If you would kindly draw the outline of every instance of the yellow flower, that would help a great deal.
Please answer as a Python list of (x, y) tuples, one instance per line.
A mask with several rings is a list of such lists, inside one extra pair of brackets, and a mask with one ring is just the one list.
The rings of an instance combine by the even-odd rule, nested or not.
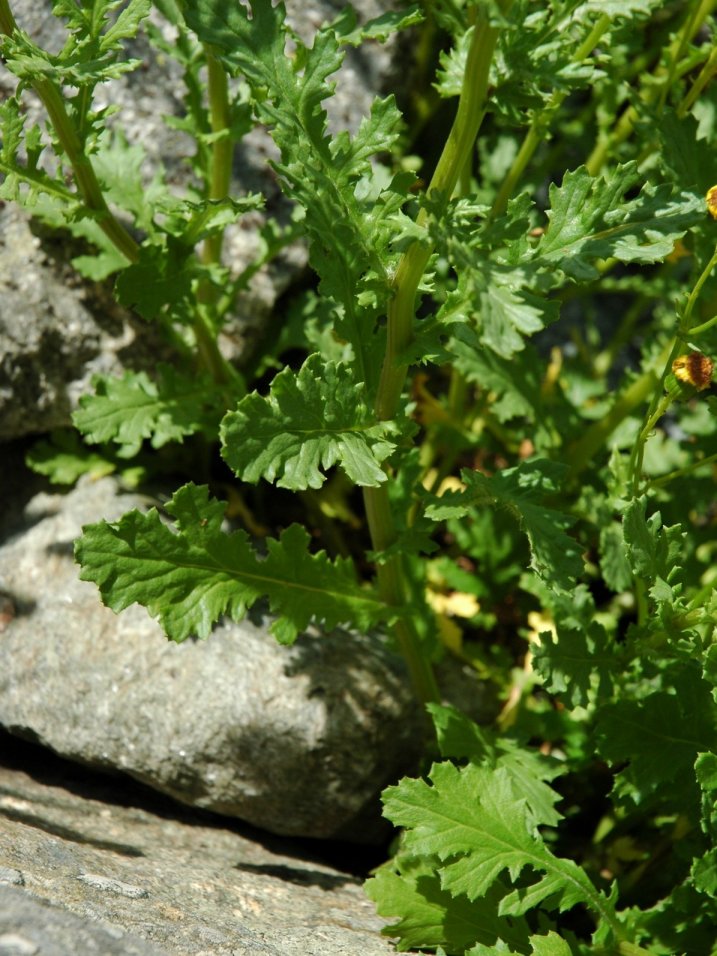
[(717, 186), (713, 186), (706, 192), (706, 201), (708, 210), (713, 218), (717, 219)]
[[(675, 359), (672, 365), (672, 370), (676, 378), (682, 383), (691, 385), (699, 391), (706, 389), (711, 383), (714, 364), (711, 359), (699, 352), (692, 352)], [(717, 210), (713, 214), (717, 216)]]

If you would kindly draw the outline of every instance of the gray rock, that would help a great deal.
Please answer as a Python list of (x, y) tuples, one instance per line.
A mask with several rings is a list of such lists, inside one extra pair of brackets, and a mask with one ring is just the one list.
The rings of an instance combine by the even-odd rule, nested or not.
[(102, 956), (168, 956), (168, 950), (161, 950), (136, 936), (123, 933), (117, 934), (108, 930), (98, 923), (80, 918), (58, 907), (49, 905), (31, 894), (14, 889), (0, 888), (0, 956), (67, 956), (71, 953)]
[[(115, 956), (390, 956), (394, 947), (379, 934), (383, 924), (364, 895), (358, 879), (318, 862), (300, 857), (296, 846), (265, 846), (235, 827), (231, 830), (179, 808), (176, 819), (163, 808), (147, 807), (135, 793), (128, 794), (116, 781), (101, 782), (78, 771), (52, 774), (45, 768), (31, 767), (32, 773), (0, 765), (0, 865), (21, 873), (25, 886), (0, 886), (0, 956), (67, 956), (71, 954)], [(129, 894), (106, 889), (116, 885), (143, 888), (144, 894)], [(82, 879), (89, 872), (100, 879)]]
[(6, 205), (0, 211), (0, 441), (19, 436), (44, 432), (67, 425), (80, 395), (89, 391), (91, 377), (97, 373), (120, 375), (124, 368), (152, 368), (165, 349), (150, 328), (142, 327), (113, 303), (106, 289), (80, 284), (63, 255), (52, 242), (43, 244), (32, 230), (27, 216), (20, 208)]
[[(151, 368), (159, 356), (154, 333), (113, 304), (108, 287), (79, 281), (69, 264), (74, 245), (45, 236), (41, 242), (23, 211), (5, 209), (0, 224), (0, 441), (67, 425), (80, 395), (90, 390), (91, 376), (97, 372), (120, 374), (124, 368)], [(191, 181), (191, 171), (184, 159), (194, 148), (188, 136), (164, 123), (164, 117), (183, 115), (183, 87), (179, 65), (164, 55), (157, 55), (143, 34), (128, 45), (128, 55), (142, 60), (142, 68), (97, 89), (97, 105), (117, 104), (121, 111), (108, 122), (121, 126), (129, 143), (142, 146), (147, 158), (145, 170), (148, 180), (161, 165), (180, 194)], [(284, 221), (289, 214), (268, 161), (276, 152), (266, 131), (257, 128), (237, 148), (232, 189), (237, 196), (255, 190), (265, 194), (267, 213), (250, 213), (227, 231), (224, 261), (236, 276), (255, 258), (260, 248), (259, 231), (269, 213)], [(306, 249), (296, 243), (252, 277), (221, 337), (221, 348), (230, 360), (249, 352), (264, 329), (278, 298), (306, 267)], [(384, 86), (392, 68), (391, 51), (374, 43), (364, 50), (349, 50), (339, 78), (337, 94), (328, 104), (332, 126), (356, 130), (375, 94)], [(13, 0), (12, 8), (19, 26), (53, 52), (62, 48), (65, 34), (62, 21), (51, 15), (51, 0)], [(308, 6), (300, 0), (288, 0), (289, 21), (307, 38), (322, 21), (334, 17), (343, 5), (320, 0)], [(388, 0), (360, 0), (356, 5), (364, 19), (379, 15), (389, 5)], [(45, 123), (44, 112), (28, 91), (23, 95), (30, 122)], [(15, 78), (0, 69), (0, 94), (15, 90)]]
[(413, 768), (421, 749), (420, 712), (411, 695), (401, 662), (386, 649), (379, 637), (345, 633), (304, 635), (291, 649), (278, 645), (261, 622), (223, 623), (207, 641), (168, 642), (156, 623), (137, 605), (117, 616), (101, 605), (95, 585), (79, 581), (71, 546), (82, 525), (103, 518), (114, 520), (130, 508), (147, 504), (140, 496), (119, 493), (115, 480), (85, 481), (67, 495), (41, 493), (32, 499), (25, 510), (26, 527), (0, 548), (0, 591), (8, 602), (0, 637), (0, 723), (14, 733), (26, 736), (80, 762), (118, 769), (186, 803), (235, 816), (276, 833), (373, 841), (384, 833), (378, 813), (379, 790)]
[(0, 884), (21, 886), (24, 885), (24, 879), (21, 872), (9, 867), (0, 867)]

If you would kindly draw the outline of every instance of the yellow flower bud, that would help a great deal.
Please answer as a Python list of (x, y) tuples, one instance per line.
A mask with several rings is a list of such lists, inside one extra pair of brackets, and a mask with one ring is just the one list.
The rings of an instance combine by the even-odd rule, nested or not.
[[(692, 352), (675, 359), (672, 365), (672, 370), (676, 378), (682, 383), (691, 385), (699, 391), (706, 389), (711, 383), (714, 364), (711, 359), (699, 352)], [(713, 214), (717, 216), (717, 208)]]
[(712, 186), (707, 192), (705, 197), (708, 211), (713, 218), (717, 219), (717, 186)]

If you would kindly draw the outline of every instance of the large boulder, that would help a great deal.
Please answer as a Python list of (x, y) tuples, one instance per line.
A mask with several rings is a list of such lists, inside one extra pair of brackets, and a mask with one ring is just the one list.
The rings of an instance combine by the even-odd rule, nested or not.
[(186, 803), (235, 816), (276, 833), (372, 841), (384, 834), (378, 811), (379, 790), (414, 767), (422, 748), (421, 713), (411, 694), (401, 661), (386, 648), (380, 636), (351, 633), (305, 634), (290, 648), (277, 645), (263, 620), (221, 623), (208, 640), (172, 644), (145, 610), (136, 605), (119, 615), (102, 606), (95, 585), (80, 581), (71, 548), (83, 525), (103, 518), (114, 520), (133, 507), (147, 507), (147, 498), (121, 492), (112, 477), (95, 482), (85, 479), (68, 495), (40, 493), (31, 498), (10, 540), (0, 547), (0, 725), (78, 761), (122, 771)]
[(383, 924), (362, 892), (359, 879), (340, 869), (310, 856), (307, 847), (287, 839), (259, 840), (251, 829), (212, 819), (210, 815), (164, 805), (169, 802), (142, 793), (137, 785), (119, 783), (54, 761), (9, 751), (0, 737), (0, 955), (7, 956), (261, 956), (390, 956), (394, 946), (379, 934)]

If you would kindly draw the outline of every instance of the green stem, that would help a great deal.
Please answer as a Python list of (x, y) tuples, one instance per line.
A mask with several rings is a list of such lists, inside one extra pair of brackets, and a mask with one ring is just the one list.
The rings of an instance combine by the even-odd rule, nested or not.
[[(428, 195), (445, 208), (452, 194), (462, 170), (473, 148), (486, 107), (489, 69), (497, 38), (497, 30), (490, 25), (486, 12), (480, 8), (467, 58), (463, 86), (455, 119), (428, 189)], [(402, 256), (393, 279), (394, 295), (388, 309), (387, 349), (381, 373), (376, 402), (376, 413), (379, 420), (392, 419), (396, 414), (409, 366), (400, 360), (411, 340), (418, 287), (432, 253), (432, 244), (428, 238), (423, 243), (414, 242)], [(419, 225), (425, 222), (427, 216), (422, 212), (418, 218)]]
[[(566, 91), (556, 90), (544, 108), (535, 114), (527, 133), (510, 169), (502, 183), (489, 214), (489, 219), (494, 219), (504, 212), (517, 184), (541, 141), (545, 138), (549, 125), (549, 117), (560, 108), (567, 95)], [(592, 51), (610, 24), (610, 18), (604, 14), (597, 22), (588, 36), (578, 49), (572, 59), (573, 63), (581, 63)]]
[(676, 355), (680, 347), (680, 340), (678, 336), (670, 344), (662, 373), (656, 381), (651, 402), (631, 453), (629, 470), (630, 474), (629, 481), (632, 487), (633, 498), (639, 494), (639, 484), (641, 479), (645, 445), (653, 429), (668, 409), (674, 400), (672, 395), (664, 395), (661, 387)]
[[(67, 113), (62, 95), (58, 87), (50, 80), (39, 77), (31, 82), (32, 88), (45, 107), (59, 141), (72, 167), (75, 180), (83, 204), (112, 243), (129, 262), (137, 262), (139, 255), (139, 246), (108, 208), (91, 162), (84, 152), (83, 145), (75, 128)], [(0, 33), (10, 37), (18, 28), (8, 4), (8, 0), (0, 0)]]
[[(212, 143), (211, 156), (211, 167), (208, 185), (208, 199), (213, 200), (221, 200), (229, 195), (231, 179), (233, 155), (233, 143), (230, 132), (231, 120), (227, 78), (225, 70), (211, 48), (205, 45), (204, 49), (207, 65), (209, 107), (211, 128), (216, 137)], [(223, 231), (205, 239), (202, 251), (202, 260), (206, 263), (220, 263), (223, 241)]]
[(717, 314), (703, 323), (690, 329), (689, 334), (690, 338), (695, 338), (716, 325), (717, 323)]
[(247, 390), (242, 376), (224, 357), (219, 348), (214, 324), (210, 316), (207, 304), (201, 301), (201, 287), (198, 291), (198, 301), (194, 311), (192, 327), (201, 364), (209, 373), (213, 381), (220, 386), (231, 385), (231, 392), (228, 398), (232, 406)]
[[(233, 160), (233, 143), (230, 132), (231, 118), (227, 74), (210, 46), (203, 45), (207, 66), (209, 114), (211, 129), (215, 135), (209, 156), (210, 165), (207, 177), (207, 199), (215, 201), (224, 199), (229, 195)], [(217, 292), (208, 280), (202, 280), (197, 291), (197, 305), (194, 321), (194, 331), (201, 361), (216, 383), (233, 385), (235, 399), (247, 390), (243, 378), (224, 357), (220, 351), (217, 339), (218, 324), (216, 313)], [(223, 240), (223, 230), (205, 238), (200, 253), (200, 258), (203, 264), (208, 266), (221, 264)]]
[[(595, 453), (601, 448), (617, 426), (647, 399), (654, 391), (659, 379), (658, 374), (653, 368), (645, 372), (626, 389), (607, 414), (588, 428), (580, 439), (572, 444), (567, 451), (567, 459), (573, 476), (577, 476), (590, 462)], [(667, 347), (661, 354), (656, 364), (659, 368), (668, 352)]]
[[(596, 176), (603, 167), (609, 155), (631, 135), (638, 115), (637, 109), (630, 104), (625, 110), (611, 133), (598, 141), (587, 161), (586, 166), (591, 176)], [(717, 0), (702, 0), (695, 13), (686, 23), (690, 29), (683, 28), (667, 50), (667, 57), (670, 63), (675, 63), (674, 69), (678, 70), (675, 58), (686, 36), (688, 43), (717, 4)], [(662, 94), (664, 81), (644, 88), (641, 97), (646, 106), (653, 105)], [(658, 70), (658, 75), (670, 75), (664, 67)]]
[[(402, 618), (393, 625), (394, 634), (409, 671), (412, 686), (419, 701), (423, 703), (440, 702), (440, 695), (431, 664), (421, 649), (418, 633), (409, 618)], [(394, 543), (396, 535), (394, 522), (387, 493), (382, 493), (386, 483), (379, 489), (363, 488), (364, 501), (373, 549), (379, 553)], [(389, 605), (398, 608), (405, 608), (406, 604), (404, 585), (404, 562), (398, 555), (377, 566), (377, 580), (380, 596)]]
[(690, 110), (705, 87), (713, 77), (717, 71), (717, 46), (714, 46), (708, 58), (698, 76), (695, 80), (692, 86), (679, 105), (677, 111), (677, 116), (681, 119), (685, 117)]
[[(468, 54), (457, 114), (428, 189), (428, 195), (445, 208), (470, 157), (486, 107), (489, 69), (497, 38), (497, 30), (490, 25), (486, 12), (482, 8), (478, 13)], [(387, 312), (387, 347), (377, 392), (375, 410), (378, 420), (391, 420), (397, 413), (409, 367), (401, 358), (411, 340), (418, 287), (432, 253), (432, 243), (421, 244), (414, 242), (401, 258), (393, 281), (394, 295)], [(423, 654), (417, 632), (408, 619), (402, 619), (395, 626), (395, 634), (408, 666), (415, 692), (422, 702), (439, 701), (439, 694), (430, 663)], [(395, 542), (397, 535), (386, 483), (379, 487), (362, 489), (373, 549), (379, 553)], [(406, 601), (404, 582), (405, 566), (400, 556), (395, 556), (377, 566), (377, 584), (382, 598), (390, 605), (404, 608)], [(426, 216), (422, 213), (417, 221), (425, 222)]]
[(661, 487), (676, 479), (689, 474), (699, 469), (704, 466), (717, 462), (717, 453), (695, 461), (683, 467), (672, 471), (664, 475), (649, 481), (648, 488), (653, 489)]
[(0, 0), (0, 32), (8, 36), (12, 35), (14, 31), (18, 29), (16, 22), (9, 7), (8, 0)]
[(83, 147), (67, 113), (62, 96), (55, 84), (48, 80), (38, 79), (32, 83), (33, 88), (45, 107), (63, 149), (72, 167), (76, 183), (84, 204), (91, 212), (104, 233), (127, 260), (133, 263), (139, 260), (139, 246), (133, 238), (111, 212), (106, 203), (90, 159), (84, 154)]
[[(709, 277), (717, 262), (717, 246), (714, 253), (698, 279), (688, 299), (682, 319), (680, 323), (680, 332), (684, 335), (691, 334), (690, 321), (693, 310), (702, 288)], [(705, 323), (701, 326), (696, 329), (702, 329), (709, 323)], [(712, 319), (709, 320), (711, 324)]]

